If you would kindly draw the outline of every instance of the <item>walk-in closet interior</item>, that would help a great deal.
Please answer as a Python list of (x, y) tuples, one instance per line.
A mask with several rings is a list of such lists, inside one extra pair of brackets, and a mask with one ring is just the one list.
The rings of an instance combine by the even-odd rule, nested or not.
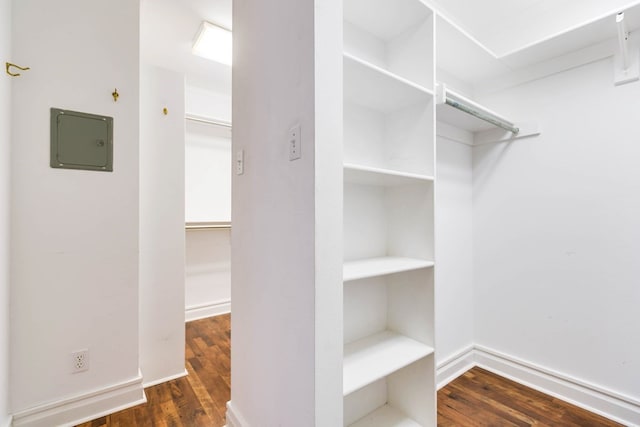
[[(226, 407), (227, 427), (437, 427), (437, 392), (475, 365), (627, 426), (640, 426), (640, 129), (640, 1), (620, 0), (203, 0), (0, 0), (0, 56), (7, 70), (0, 80), (0, 411), (0, 427), (74, 425), (146, 402), (145, 388), (189, 375), (185, 367), (185, 322), (231, 312), (231, 398)], [(51, 108), (112, 119), (112, 171), (66, 169), (49, 159), (58, 120), (51, 120)], [(221, 36), (206, 52), (197, 47), (209, 28)]]
[[(263, 163), (234, 176), (234, 196), (255, 212), (234, 217), (235, 232), (232, 270), (253, 268), (252, 273), (234, 275), (234, 307), (251, 304), (251, 310), (234, 313), (234, 344), (247, 351), (256, 343), (261, 350), (259, 357), (232, 356), (233, 384), (227, 419), (232, 426), (254, 425), (267, 417), (277, 424), (368, 426), (436, 426), (436, 390), (476, 364), (629, 425), (639, 424), (640, 370), (631, 366), (640, 358), (640, 341), (632, 337), (640, 321), (635, 305), (640, 295), (634, 283), (639, 272), (631, 258), (638, 250), (638, 184), (640, 177), (633, 165), (639, 135), (632, 118), (638, 95), (638, 40), (633, 30), (640, 25), (640, 7), (628, 2), (488, 2), (397, 0), (345, 0), (341, 3), (304, 5), (282, 2), (287, 14), (259, 2), (244, 2), (234, 10), (236, 64), (234, 70), (234, 152), (243, 151), (245, 158), (269, 159), (278, 172), (270, 174)], [(258, 263), (243, 248), (250, 244), (283, 252), (283, 270)], [(302, 129), (303, 165), (286, 157), (287, 130), (297, 125)], [(275, 394), (287, 396), (286, 411), (282, 413), (270, 387), (277, 383)], [(279, 291), (272, 295), (258, 291), (269, 282)], [(265, 199), (250, 201), (248, 193), (265, 192)], [(306, 347), (315, 365), (302, 362)], [(277, 197), (279, 209), (271, 210), (269, 197)], [(251, 383), (257, 375), (267, 386)], [(284, 294), (299, 302), (290, 305)], [(258, 323), (264, 339), (253, 328)]]

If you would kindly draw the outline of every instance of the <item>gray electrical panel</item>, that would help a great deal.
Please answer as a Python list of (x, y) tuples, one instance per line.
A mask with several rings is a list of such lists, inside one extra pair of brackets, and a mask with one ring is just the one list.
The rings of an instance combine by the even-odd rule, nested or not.
[(91, 114), (51, 108), (51, 143), (50, 166), (54, 168), (61, 168), (100, 171), (113, 171), (113, 118)]

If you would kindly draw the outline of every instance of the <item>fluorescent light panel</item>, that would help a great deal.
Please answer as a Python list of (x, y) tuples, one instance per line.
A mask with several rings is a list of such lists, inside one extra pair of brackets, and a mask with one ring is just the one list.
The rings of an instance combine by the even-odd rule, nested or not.
[(211, 23), (204, 21), (201, 25), (192, 48), (192, 53), (199, 56), (227, 65), (231, 65), (232, 61), (232, 35), (231, 31)]

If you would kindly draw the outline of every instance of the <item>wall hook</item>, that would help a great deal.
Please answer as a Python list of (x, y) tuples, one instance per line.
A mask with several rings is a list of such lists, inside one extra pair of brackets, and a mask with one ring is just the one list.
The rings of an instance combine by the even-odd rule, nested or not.
[(22, 67), (12, 63), (6, 62), (5, 65), (6, 72), (9, 76), (16, 77), (20, 76), (22, 74), (18, 73), (14, 73), (10, 71), (10, 68), (16, 68), (20, 70), (25, 71), (30, 70), (30, 67)]
[(114, 101), (114, 102), (118, 102), (117, 101), (120, 95), (119, 94), (117, 88), (116, 88), (112, 94)]
[(168, 108), (166, 107), (163, 108), (163, 113), (164, 115), (168, 115)]

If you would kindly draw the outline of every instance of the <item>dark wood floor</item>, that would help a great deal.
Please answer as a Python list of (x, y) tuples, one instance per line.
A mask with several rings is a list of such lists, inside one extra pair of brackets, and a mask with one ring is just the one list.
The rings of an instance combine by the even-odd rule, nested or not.
[[(139, 426), (162, 427), (222, 427), (225, 423), (225, 406), (230, 397), (230, 316), (226, 315), (190, 322), (186, 325), (186, 366), (189, 376), (146, 389), (148, 403), (82, 424), (78, 427), (124, 427)], [(604, 427), (621, 425), (476, 367), (452, 382), (438, 392), (438, 425), (443, 427), (454, 426), (467, 427), (490, 426), (547, 426)]]
[(230, 315), (225, 315), (186, 323), (186, 367), (188, 376), (145, 389), (148, 402), (80, 425), (82, 427), (129, 427), (133, 426), (166, 427), (220, 427), (225, 425), (226, 403), (230, 398)]
[(450, 383), (438, 392), (438, 425), (443, 427), (454, 426), (541, 426), (604, 427), (621, 425), (555, 398), (499, 376), (481, 368), (475, 367)]

